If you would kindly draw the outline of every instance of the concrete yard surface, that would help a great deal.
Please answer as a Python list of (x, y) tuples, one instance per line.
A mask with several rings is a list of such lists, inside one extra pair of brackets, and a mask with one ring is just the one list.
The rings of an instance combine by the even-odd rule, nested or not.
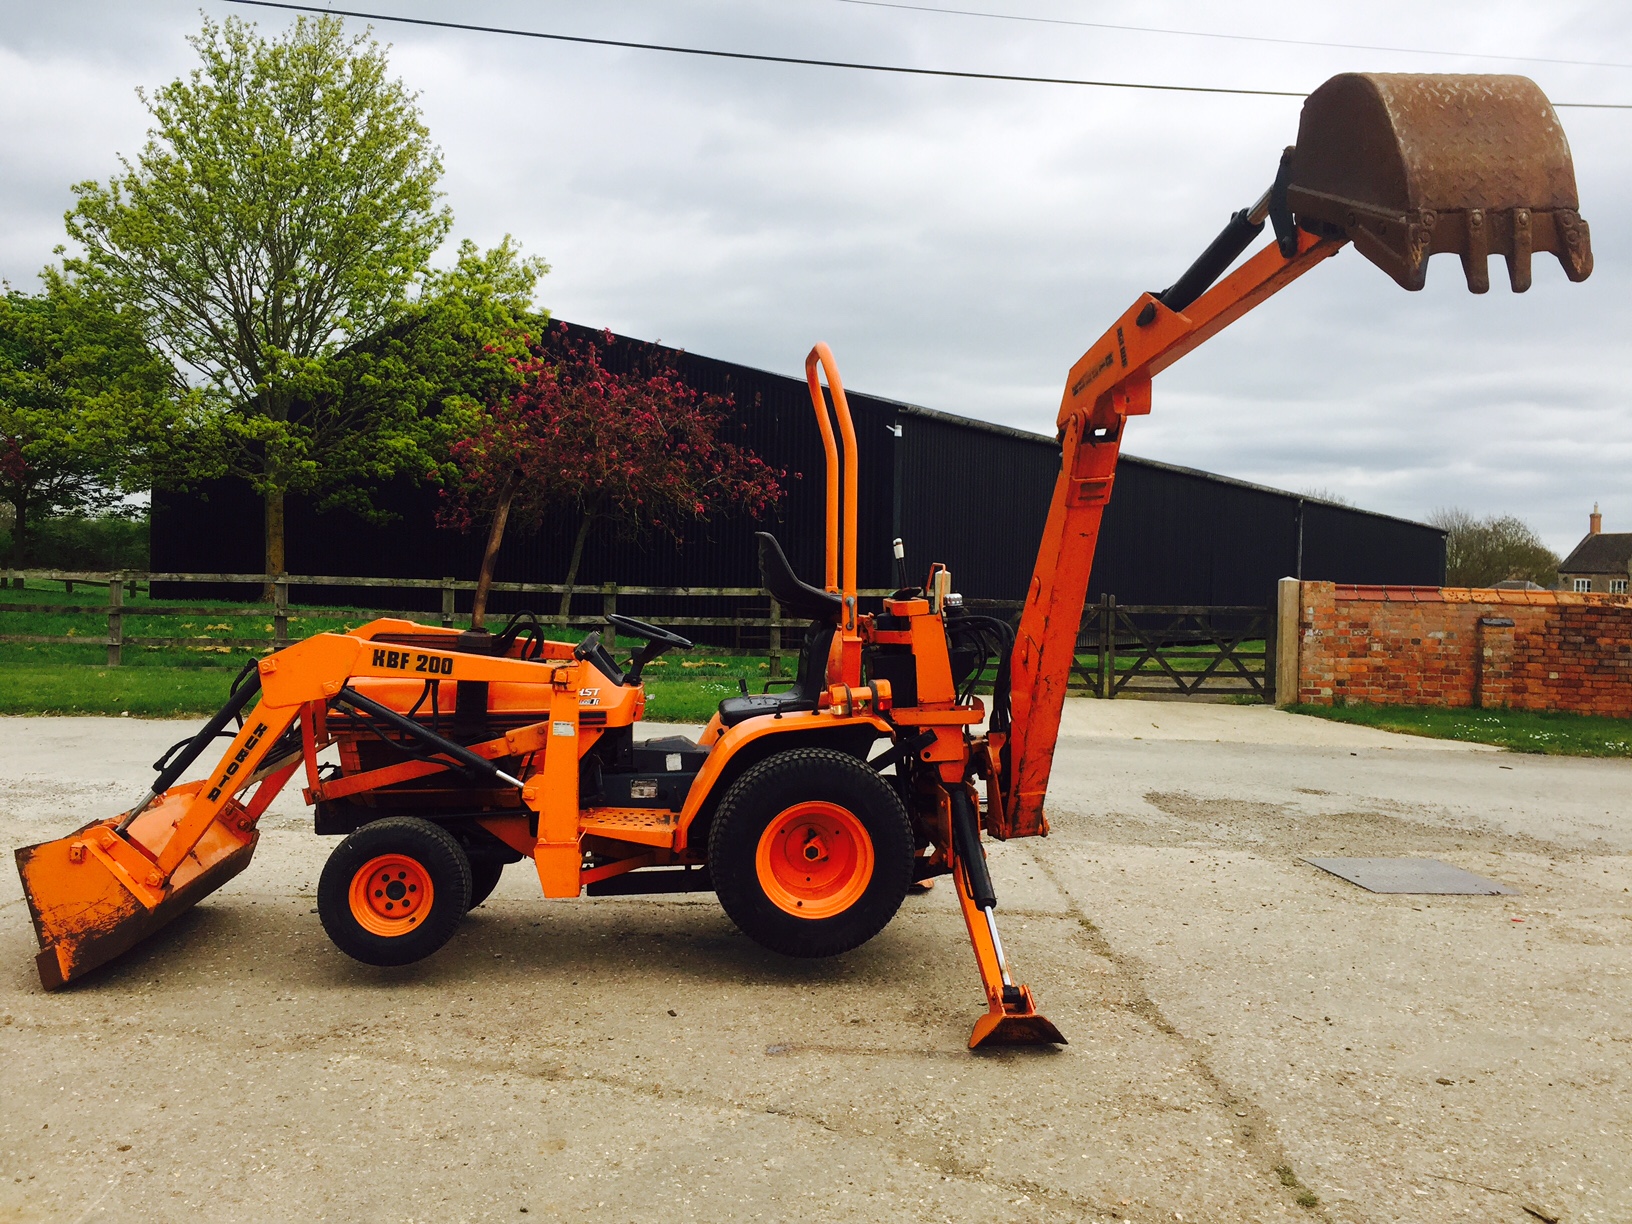
[[(545, 901), (521, 864), (436, 956), (401, 971), (364, 968), (331, 947), (314, 913), (316, 878), (335, 840), (316, 837), (294, 787), (273, 807), (253, 866), (160, 935), (71, 989), (44, 994), (33, 971), (34, 940), (14, 875), (0, 881), (0, 1221), (237, 1220), (948, 1221), (1628, 1221), (1632, 1206), (1632, 762), (1527, 756), (1328, 723), (1259, 707), (1088, 700), (1068, 702), (1050, 795), (1051, 836), (990, 846), (1004, 939), (1016, 968), (1072, 1044), (1059, 1050), (966, 1051), (968, 1029), (984, 1006), (966, 937), (947, 884), (908, 899), (893, 924), (864, 948), (827, 962), (790, 962), (739, 935), (711, 896)], [(9, 847), (57, 836), (128, 805), (152, 777), (149, 763), (192, 725), (124, 719), (0, 719), (0, 836)], [(1514, 896), (1372, 895), (1301, 861), (1304, 856), (1431, 856), (1515, 887)]]

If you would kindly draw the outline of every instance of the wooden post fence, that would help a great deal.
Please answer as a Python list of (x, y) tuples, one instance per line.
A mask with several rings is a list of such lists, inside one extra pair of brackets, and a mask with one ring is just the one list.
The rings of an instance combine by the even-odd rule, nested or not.
[(769, 662), (768, 675), (770, 679), (779, 679), (783, 677), (782, 664), (782, 644), (781, 609), (779, 601), (773, 597), (770, 601), (770, 623)]
[[(123, 647), (217, 649), (281, 649), (300, 635), (290, 633), (292, 587), (317, 587), (436, 592), (440, 598), (439, 623), (452, 629), (457, 619), (457, 593), (475, 590), (473, 581), (300, 575), (0, 570), (0, 590), (25, 590), (29, 580), (107, 586), (106, 604), (0, 602), (0, 612), (76, 616), (98, 613), (107, 617), (107, 637), (84, 636), (73, 628), (56, 635), (0, 633), (0, 643), (104, 646), (108, 666), (122, 666)], [(750, 587), (668, 587), (609, 584), (571, 591), (559, 584), (494, 582), (491, 591), (556, 597), (577, 592), (600, 594), (599, 614), (541, 615), (542, 623), (568, 632), (599, 627), (609, 648), (617, 647), (617, 635), (602, 619), (619, 611), (620, 601), (631, 598), (675, 601), (732, 599), (756, 601), (757, 606), (729, 615), (692, 615), (683, 611), (644, 614), (641, 618), (658, 625), (733, 631), (730, 640), (740, 647), (746, 633), (766, 632), (767, 679), (785, 679), (782, 607), (762, 589)], [(265, 618), (270, 611), (272, 623), (268, 637), (176, 636), (137, 636), (127, 640), (124, 630), (128, 617), (168, 617), (221, 616)], [(151, 601), (153, 582), (272, 587), (271, 608), (264, 603), (229, 606), (197, 603), (163, 607)], [(378, 615), (423, 618), (427, 613), (364, 607)], [(143, 582), (147, 584), (148, 603), (126, 603), (126, 590), (140, 595)], [(887, 588), (858, 592), (868, 599), (890, 594)]]
[(281, 580), (274, 583), (273, 627), (274, 631), (273, 644), (275, 649), (281, 649), (288, 645), (288, 621), (289, 617), (288, 602), (288, 581)]
[[(290, 634), (291, 588), (306, 587), (425, 592), (419, 597), (440, 610), (407, 612), (380, 609), (381, 598), (357, 600), (369, 616), (392, 616), (455, 627), (457, 592), (474, 590), (476, 583), (451, 579), (404, 579), (327, 576), (0, 570), (0, 592), (20, 589), (14, 584), (31, 580), (107, 586), (105, 604), (0, 602), (0, 614), (106, 616), (107, 637), (86, 636), (81, 623), (58, 635), (0, 633), (0, 642), (105, 647), (107, 666), (121, 666), (124, 647), (269, 652), (304, 634)], [(1083, 655), (1097, 649), (1097, 663), (1072, 665), (1087, 690), (1104, 699), (1150, 693), (1233, 693), (1288, 701), (1296, 698), (1296, 584), (1288, 581), (1280, 590), (1280, 616), (1275, 607), (1121, 605), (1109, 594), (1090, 607), (1077, 644)], [(600, 598), (597, 614), (542, 615), (541, 622), (567, 635), (599, 628), (609, 648), (618, 640), (603, 618), (630, 607), (626, 600), (660, 600), (663, 612), (642, 612), (640, 618), (696, 638), (693, 628), (715, 630), (716, 649), (730, 649), (727, 642), (765, 648), (767, 681), (786, 680), (787, 628), (802, 633), (802, 625), (785, 621), (781, 604), (761, 589), (749, 587), (668, 587), (607, 584), (577, 589)], [(272, 623), (267, 636), (239, 637), (206, 635), (125, 637), (127, 618), (228, 616), (264, 622), (270, 610)], [(272, 587), (272, 605), (214, 606), (197, 603), (163, 606), (152, 600), (152, 582)], [(695, 599), (754, 601), (728, 615), (693, 615), (683, 609)], [(1022, 606), (1017, 600), (971, 600), (968, 608), (1014, 623)], [(492, 583), (493, 592), (558, 597), (569, 592), (559, 584)], [(302, 617), (342, 620), (357, 604), (333, 612), (316, 605)], [(127, 603), (126, 592), (138, 593), (147, 582), (147, 602)], [(874, 600), (891, 591), (867, 589), (858, 594)], [(206, 630), (233, 629), (233, 625), (206, 626)]]
[(1098, 683), (1096, 697), (1107, 698), (1114, 696), (1115, 670), (1115, 655), (1117, 642), (1116, 625), (1116, 601), (1114, 595), (1104, 594), (1101, 601)]
[(123, 582), (113, 578), (108, 585), (108, 623), (107, 666), (112, 667), (120, 666), (122, 662), (123, 624), (122, 606), (123, 602)]

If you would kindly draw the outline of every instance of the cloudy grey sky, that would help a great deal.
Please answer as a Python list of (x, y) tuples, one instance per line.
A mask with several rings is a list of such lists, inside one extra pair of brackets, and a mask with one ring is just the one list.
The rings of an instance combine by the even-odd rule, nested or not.
[[(1067, 368), (1139, 292), (1169, 284), (1226, 219), (1269, 184), (1280, 148), (1296, 137), (1298, 100), (1121, 91), (909, 77), (714, 60), (379, 24), (397, 71), (414, 87), (446, 162), (445, 190), (462, 236), (487, 245), (508, 231), (553, 264), (539, 297), (559, 316), (790, 374), (816, 338), (830, 341), (853, 388), (1049, 433)], [(1409, 295), (1348, 250), (1158, 378), (1154, 413), (1129, 427), (1128, 452), (1292, 489), (1328, 488), (1365, 507), (1417, 518), (1445, 505), (1524, 516), (1561, 552), (1583, 534), (1591, 502), (1601, 501), (1608, 530), (1632, 530), (1631, 111), (1563, 110), (1598, 266), (1588, 283), (1571, 286), (1550, 256), (1537, 261), (1534, 289), (1513, 296), (1497, 261), (1490, 295), (1468, 295), (1454, 256), (1435, 258), (1425, 292)], [(342, 7), (622, 39), (984, 71), (1306, 91), (1343, 70), (1524, 72), (1557, 101), (1632, 102), (1632, 7), (1611, 2), (1374, 3), (1359, 22), (1353, 6), (1002, 0), (921, 0), (990, 13), (1425, 50), (1346, 50), (925, 12), (838, 0), (354, 1)], [(0, 275), (25, 286), (59, 241), (73, 181), (106, 177), (141, 144), (148, 118), (134, 92), (187, 71), (200, 14), (245, 16), (275, 30), (290, 18), (220, 2), (0, 1)]]

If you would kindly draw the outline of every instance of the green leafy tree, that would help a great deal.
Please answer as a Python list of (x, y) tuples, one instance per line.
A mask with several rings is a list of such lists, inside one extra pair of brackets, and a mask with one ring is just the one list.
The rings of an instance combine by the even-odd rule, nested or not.
[(93, 513), (114, 505), (125, 491), (142, 488), (151, 465), (182, 425), (185, 397), (170, 365), (147, 345), (141, 319), (129, 307), (121, 309), (104, 293), (48, 268), (42, 293), (31, 295), (6, 287), (0, 297), (0, 498), (11, 510), (12, 545), (9, 563), (20, 568), (32, 563), (34, 540), (41, 520), (66, 512)]
[(1454, 507), (1437, 511), (1428, 520), (1447, 532), (1447, 584), (1454, 587), (1486, 588), (1499, 581), (1526, 580), (1544, 587), (1556, 585), (1560, 557), (1546, 547), (1533, 529), (1516, 517), (1499, 515), (1481, 519), (1462, 509)]
[(155, 123), (140, 154), (105, 184), (82, 183), (65, 221), (84, 253), (71, 264), (141, 309), (164, 352), (217, 394), (220, 406), (185, 469), (193, 476), (232, 474), (246, 478), (265, 499), (265, 564), (268, 574), (285, 573), (284, 497), (291, 492), (330, 494), (421, 459), (405, 412), (349, 413), (334, 408), (334, 389), (347, 379), (328, 360), (361, 339), (389, 332), (409, 311), (415, 286), (452, 223), (436, 188), (442, 165), (411, 92), (389, 73), (386, 52), (367, 34), (347, 38), (339, 18), (300, 18), (276, 38), (262, 38), (251, 23), (207, 21), (192, 42), (201, 66), (143, 98)]
[[(384, 517), (371, 506), (376, 485), (400, 473), (432, 474), (454, 441), (468, 433), (484, 404), (521, 381), (516, 359), (526, 355), (527, 335), (547, 324), (547, 313), (533, 311), (532, 302), (538, 279), (548, 269), (541, 260), (524, 258), (508, 235), (499, 245), (483, 253), (470, 241), (462, 243), (453, 266), (425, 274), (416, 295), (389, 325), (317, 362), (300, 384), (290, 411), (330, 469), (347, 473), (344, 482), (325, 481), (310, 457), (297, 470), (297, 488), (318, 490), (319, 509), (343, 507), (376, 522)], [(191, 466), (204, 467), (202, 457)]]

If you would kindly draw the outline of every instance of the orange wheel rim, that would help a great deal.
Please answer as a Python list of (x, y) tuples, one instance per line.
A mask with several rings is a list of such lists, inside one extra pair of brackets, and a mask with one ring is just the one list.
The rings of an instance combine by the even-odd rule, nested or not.
[(845, 911), (859, 899), (869, 885), (874, 871), (874, 850), (866, 828), (852, 812), (834, 803), (811, 801), (791, 806), (772, 819), (759, 840), (756, 857), (758, 883), (770, 901), (783, 911), (800, 918), (823, 919)]
[(401, 936), (419, 927), (430, 910), (434, 897), (434, 888), (428, 871), (418, 860), (402, 854), (386, 854), (371, 859), (354, 873), (349, 890), (351, 915), (366, 932), (383, 937)]

